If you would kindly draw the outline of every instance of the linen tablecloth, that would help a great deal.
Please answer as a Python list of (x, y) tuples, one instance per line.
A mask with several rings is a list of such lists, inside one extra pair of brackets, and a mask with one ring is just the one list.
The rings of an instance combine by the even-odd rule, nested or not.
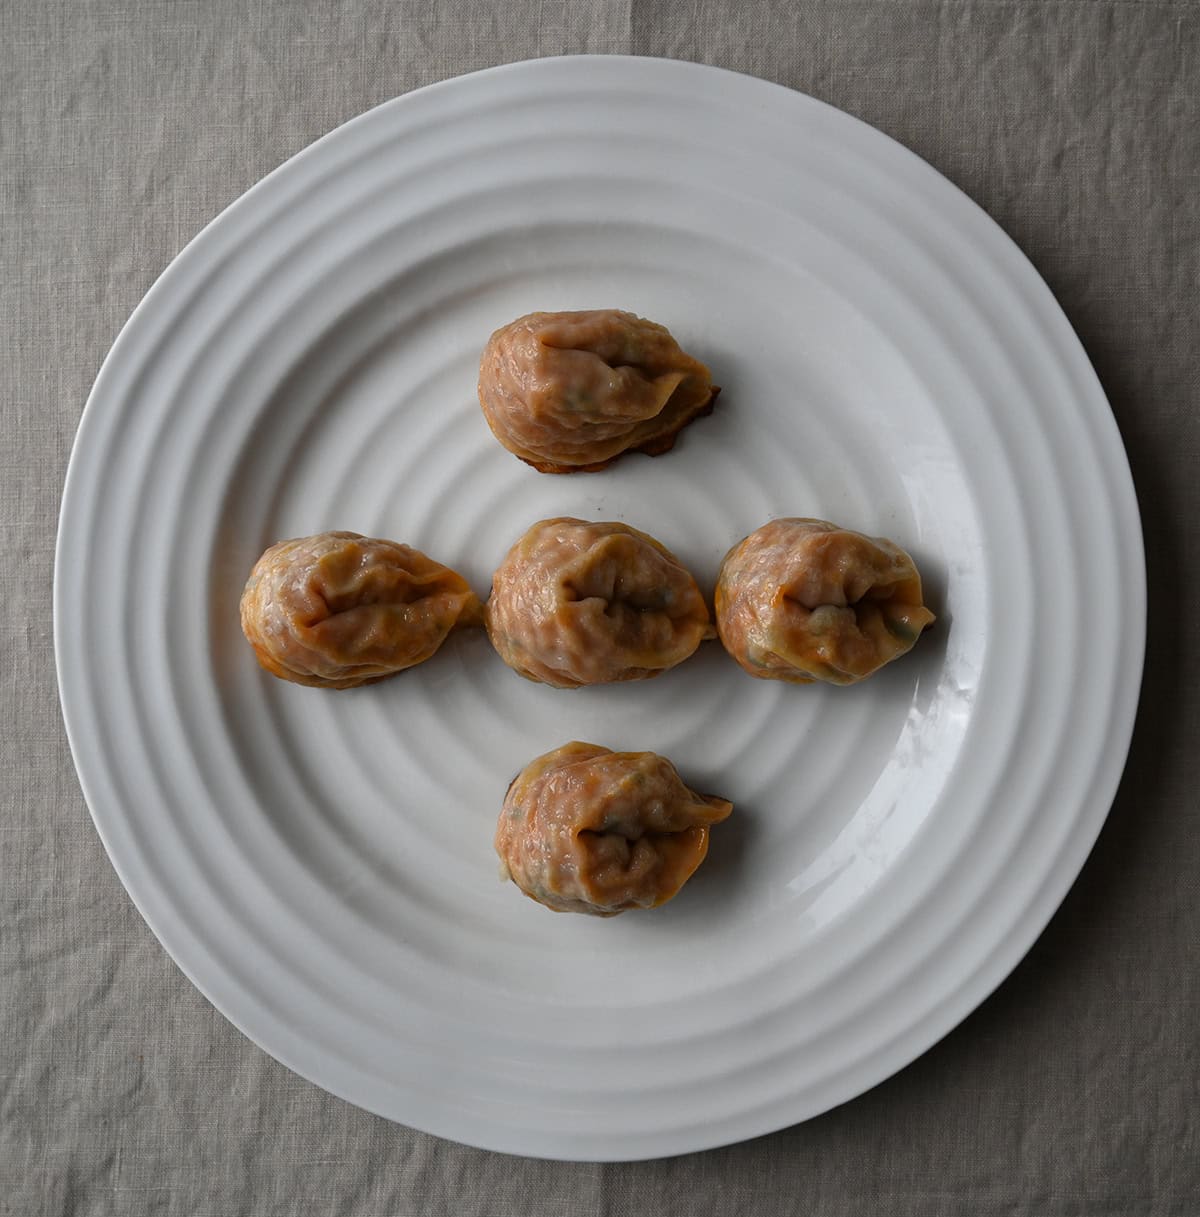
[[(0, 792), (0, 1214), (385, 1214), (634, 1216), (963, 1214), (1047, 1217), (1200, 1213), (1200, 657), (1196, 646), (1200, 429), (1200, 5), (1168, 0), (682, 0), (384, 2), (0, 0), (0, 478), (2, 709)], [(1149, 645), (1141, 710), (1127, 772), (1100, 843), (1058, 915), (1021, 966), (986, 1004), (926, 1056), (869, 1094), (821, 1118), (748, 1144), (672, 1160), (608, 1166), (529, 1161), (463, 1148), (366, 1115), (293, 1075), (239, 1035), (187, 982), (137, 915), (108, 862), (82, 802), (62, 728), (54, 683), (50, 599), (56, 517), (66, 461), (89, 386), (120, 325), (172, 256), (201, 226), (270, 169), (346, 118), (419, 85), (503, 61), (581, 51), (690, 58), (749, 72), (808, 92), (867, 120), (915, 150), (983, 205), (1033, 259), (1079, 332), (1108, 393), (1132, 461), (1146, 531), (1150, 593)]]

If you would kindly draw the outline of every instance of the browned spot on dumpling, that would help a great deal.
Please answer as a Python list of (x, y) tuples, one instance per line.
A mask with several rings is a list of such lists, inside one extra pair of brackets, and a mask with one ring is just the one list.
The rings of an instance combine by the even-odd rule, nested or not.
[(589, 523), (571, 517), (539, 521), (515, 544), (493, 576), (492, 592), (485, 611), (486, 626), (493, 645), (506, 663), (527, 678), (563, 688), (650, 678), (690, 657), (702, 640), (716, 636), (705, 601), (693, 578), (673, 554), (653, 538), (617, 521)]
[(751, 676), (802, 683), (821, 681), (842, 685), (855, 683), (911, 649), (922, 631), (936, 619), (924, 604), (920, 576), (909, 554), (887, 539), (868, 537), (821, 520), (787, 518), (771, 521), (745, 538), (728, 552), (719, 571), (715, 602), (718, 629), (724, 647)]
[(269, 548), (254, 566), (242, 596), (240, 610), (242, 629), (263, 668), (282, 679), (309, 686), (347, 688), (379, 680), (430, 658), (453, 628), (481, 623), (482, 605), (460, 575), (409, 546), (340, 530), (281, 542)]
[(684, 784), (671, 762), (651, 752), (617, 753), (597, 745), (573, 741), (530, 762), (510, 786), (497, 822), (495, 846), (507, 874), (527, 896), (553, 910), (611, 916), (629, 909), (656, 907), (671, 899), (705, 859), (710, 826), (729, 817), (733, 805), (724, 799), (697, 794)]
[(671, 448), (683, 426), (712, 410), (718, 392), (705, 365), (684, 352), (665, 327), (620, 310), (531, 313), (494, 332), (481, 357), (478, 396), (486, 419), (497, 439), (514, 454), (544, 473), (592, 472), (601, 470), (626, 451), (638, 451), (657, 456)]

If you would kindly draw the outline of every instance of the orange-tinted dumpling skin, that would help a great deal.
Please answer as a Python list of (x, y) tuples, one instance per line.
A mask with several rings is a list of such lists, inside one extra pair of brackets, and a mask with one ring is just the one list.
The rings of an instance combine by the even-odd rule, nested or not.
[(461, 575), (408, 546), (341, 530), (280, 542), (270, 547), (255, 564), (240, 600), (241, 628), (263, 668), (282, 679), (303, 685), (343, 689), (379, 680), (429, 659), (455, 627), (481, 623), (481, 604)]
[(495, 844), (505, 874), (530, 898), (553, 910), (608, 917), (632, 909), (656, 907), (673, 898), (704, 859), (709, 845), (709, 827), (729, 817), (733, 805), (725, 799), (697, 794), (684, 784), (671, 762), (651, 752), (619, 753), (597, 745), (572, 741), (530, 762), (510, 785), (497, 824)]
[(494, 332), (482, 353), (477, 394), (486, 420), (500, 444), (543, 473), (598, 471), (629, 450), (655, 455), (669, 450), (683, 426), (711, 409), (717, 393), (707, 366), (685, 353), (665, 327), (620, 309), (529, 313)]
[(715, 604), (718, 632), (725, 648), (751, 676), (801, 683), (818, 681), (841, 685), (855, 684), (910, 650), (935, 615), (924, 605), (921, 578), (911, 557), (891, 540), (869, 537), (822, 520), (784, 517), (764, 525), (735, 545), (725, 557), (718, 576)]
[(688, 658), (703, 640), (715, 636), (708, 608), (694, 579), (673, 554), (653, 538), (620, 522), (590, 522), (563, 516), (534, 524), (513, 546), (493, 576), (492, 591), (486, 607), (486, 627), (494, 647), (507, 664), (526, 678), (562, 688), (644, 679), (658, 675)]

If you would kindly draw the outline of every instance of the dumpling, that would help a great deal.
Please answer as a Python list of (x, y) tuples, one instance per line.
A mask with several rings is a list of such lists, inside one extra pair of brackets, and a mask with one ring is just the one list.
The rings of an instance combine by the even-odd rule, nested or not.
[(336, 531), (274, 544), (256, 562), (242, 595), (240, 607), (242, 629), (263, 668), (282, 679), (309, 686), (347, 688), (379, 680), (428, 659), (456, 626), (481, 623), (481, 603), (461, 576), (413, 548), (387, 540), (366, 538), (354, 532)]
[(910, 555), (889, 540), (869, 537), (817, 519), (781, 518), (764, 525), (732, 548), (723, 560), (714, 597), (720, 641), (741, 666), (753, 676), (802, 683), (821, 681), (842, 685), (855, 683), (910, 650), (923, 630), (936, 619), (923, 603), (921, 579)]
[(510, 785), (498, 821), (494, 843), (505, 873), (527, 896), (553, 910), (611, 916), (629, 909), (657, 907), (672, 898), (703, 861), (708, 850), (709, 826), (729, 817), (733, 805), (724, 799), (696, 794), (683, 783), (671, 762), (651, 752), (618, 753), (597, 745), (572, 741), (530, 762)]
[(489, 638), (506, 663), (526, 678), (563, 688), (655, 677), (690, 656), (702, 640), (715, 637), (707, 605), (693, 577), (670, 551), (652, 538), (624, 524), (557, 518), (535, 523), (511, 549), (494, 575), (485, 618)]
[(498, 441), (516, 455), (545, 474), (600, 470), (628, 450), (657, 455), (670, 449), (683, 426), (711, 410), (717, 394), (708, 367), (685, 353), (665, 327), (626, 311), (604, 310), (527, 314), (493, 333), (481, 357), (478, 395), (485, 417)]

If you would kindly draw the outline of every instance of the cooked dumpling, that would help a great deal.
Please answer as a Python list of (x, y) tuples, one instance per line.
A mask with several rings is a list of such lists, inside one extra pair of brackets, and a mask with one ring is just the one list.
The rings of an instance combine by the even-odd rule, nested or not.
[(733, 804), (723, 799), (696, 794), (683, 783), (671, 762), (651, 752), (618, 753), (601, 746), (572, 741), (528, 764), (509, 787), (498, 821), (495, 843), (505, 874), (529, 897), (553, 910), (611, 916), (629, 909), (656, 907), (671, 899), (706, 858), (710, 825), (728, 818)]
[(509, 666), (527, 678), (562, 688), (654, 677), (689, 657), (703, 639), (716, 637), (707, 606), (692, 576), (671, 552), (652, 538), (624, 524), (557, 518), (537, 522), (512, 548), (494, 575), (491, 595), (486, 607), (486, 627), (494, 647)]
[(923, 603), (920, 577), (910, 555), (889, 540), (869, 537), (817, 519), (783, 518), (762, 526), (728, 552), (719, 571), (715, 604), (718, 629), (724, 647), (752, 676), (803, 683), (822, 681), (840, 685), (854, 684), (911, 649), (924, 628), (936, 619)]
[(672, 448), (679, 430), (695, 418), (710, 411), (717, 394), (706, 366), (683, 352), (665, 327), (620, 310), (531, 313), (494, 332), (481, 358), (478, 394), (485, 418), (499, 442), (520, 458), (546, 474), (599, 470), (628, 450), (657, 455)]
[(302, 685), (347, 688), (376, 681), (430, 658), (454, 627), (481, 622), (481, 603), (461, 576), (415, 549), (391, 541), (367, 538), (353, 532), (337, 531), (281, 542), (269, 548), (254, 566), (241, 599), (241, 627), (263, 667), (276, 676)]

